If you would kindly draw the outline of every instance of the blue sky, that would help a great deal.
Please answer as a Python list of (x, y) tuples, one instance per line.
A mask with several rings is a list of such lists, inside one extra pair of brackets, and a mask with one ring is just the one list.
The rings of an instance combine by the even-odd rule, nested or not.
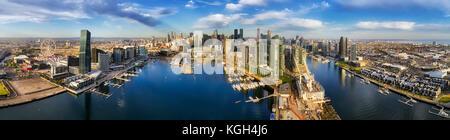
[(234, 28), (244, 28), (246, 37), (256, 36), (256, 29), (260, 28), (264, 31), (271, 29), (273, 33), (289, 37), (300, 35), (310, 39), (334, 39), (344, 36), (354, 39), (450, 39), (450, 0), (444, 0), (0, 0), (0, 37), (78, 37), (80, 29), (88, 29), (92, 32), (94, 37), (138, 37), (165, 36), (170, 31), (187, 33), (195, 31), (203, 31), (210, 34), (216, 28), (222, 33), (230, 34)]

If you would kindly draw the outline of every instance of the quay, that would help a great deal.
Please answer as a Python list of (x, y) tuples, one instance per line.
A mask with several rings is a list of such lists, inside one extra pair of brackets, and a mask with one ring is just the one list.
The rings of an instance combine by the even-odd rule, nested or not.
[(77, 95), (81, 94), (94, 88), (99, 86), (105, 82), (114, 79), (123, 80), (127, 82), (131, 81), (132, 80), (121, 78), (120, 78), (122, 75), (131, 69), (137, 67), (134, 65), (130, 65), (124, 69), (116, 71), (111, 72), (107, 74), (107, 76), (96, 81), (95, 82), (95, 83), (85, 87), (81, 89), (76, 90), (68, 88), (69, 87), (63, 87), (68, 91)]
[(437, 106), (442, 106), (450, 109), (450, 103), (445, 104), (441, 103), (437, 100), (431, 100), (424, 98), (422, 98), (415, 96), (412, 93), (398, 89), (389, 85), (383, 83), (370, 78), (364, 76), (355, 72), (350, 70), (350, 69), (336, 65), (339, 67), (363, 79), (369, 80), (370, 82), (375, 84), (381, 87), (383, 87), (395, 92), (395, 93), (418, 100), (425, 103), (431, 104)]

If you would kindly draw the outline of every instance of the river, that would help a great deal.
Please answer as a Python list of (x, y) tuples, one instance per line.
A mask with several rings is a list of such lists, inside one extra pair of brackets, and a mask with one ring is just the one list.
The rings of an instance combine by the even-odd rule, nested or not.
[[(143, 120), (269, 120), (273, 101), (269, 99), (258, 103), (235, 103), (235, 101), (247, 100), (251, 96), (264, 97), (270, 93), (262, 89), (253, 90), (246, 93), (241, 93), (234, 91), (224, 75), (178, 75), (173, 73), (167, 60), (162, 60), (137, 69), (139, 77), (132, 78), (130, 82), (123, 83), (123, 87), (119, 88), (102, 86), (99, 90), (112, 94), (109, 98), (96, 94), (85, 94), (77, 96), (66, 93), (30, 103), (22, 105), (0, 109), (0, 120), (22, 119), (45, 120), (49, 119), (56, 120)], [(385, 96), (378, 93), (379, 86), (360, 83), (360, 78), (356, 77), (349, 78), (345, 76), (347, 72), (333, 65), (333, 63), (324, 64), (308, 58), (307, 63), (311, 71), (326, 90), (326, 96), (330, 98), (333, 106), (343, 120), (424, 120), (428, 119), (435, 120), (442, 118), (428, 113), (432, 106), (424, 103), (418, 103), (411, 107), (399, 102), (403, 97), (396, 94)]]

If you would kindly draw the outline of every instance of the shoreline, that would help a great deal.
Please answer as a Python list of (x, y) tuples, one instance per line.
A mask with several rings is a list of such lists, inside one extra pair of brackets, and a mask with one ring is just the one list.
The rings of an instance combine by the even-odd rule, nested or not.
[(391, 86), (375, 80), (364, 76), (348, 69), (349, 68), (345, 68), (338, 65), (334, 65), (336, 66), (343, 69), (348, 72), (357, 76), (363, 79), (367, 79), (368, 80), (372, 83), (380, 87), (383, 87), (388, 89), (392, 91), (394, 91), (394, 93), (404, 96), (412, 98), (421, 102), (436, 106), (441, 106), (445, 108), (450, 109), (450, 103), (446, 103), (446, 104), (438, 102), (440, 101), (435, 101), (419, 97), (415, 96), (411, 93), (408, 93), (402, 90), (400, 90)]

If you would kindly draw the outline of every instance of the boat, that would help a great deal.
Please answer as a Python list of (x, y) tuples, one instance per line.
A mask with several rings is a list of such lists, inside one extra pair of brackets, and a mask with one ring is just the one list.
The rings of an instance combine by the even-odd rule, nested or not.
[(398, 100), (399, 102), (409, 106), (412, 107), (415, 100), (411, 98), (409, 99), (404, 98), (404, 100), (407, 100), (405, 101), (404, 101), (400, 99)]
[(387, 95), (384, 91), (380, 89), (379, 91), (378, 89), (378, 93), (379, 93), (386, 96)]
[(382, 88), (383, 92), (387, 94), (391, 94), (390, 93), (389, 89), (385, 88)]
[[(431, 111), (430, 109), (429, 112), (431, 114), (436, 115), (441, 117), (444, 118), (450, 119), (450, 116), (448, 111), (446, 111), (444, 107), (441, 107), (441, 109), (438, 109), (433, 107)], [(432, 110), (435, 110), (440, 111), (437, 113), (433, 112)]]

